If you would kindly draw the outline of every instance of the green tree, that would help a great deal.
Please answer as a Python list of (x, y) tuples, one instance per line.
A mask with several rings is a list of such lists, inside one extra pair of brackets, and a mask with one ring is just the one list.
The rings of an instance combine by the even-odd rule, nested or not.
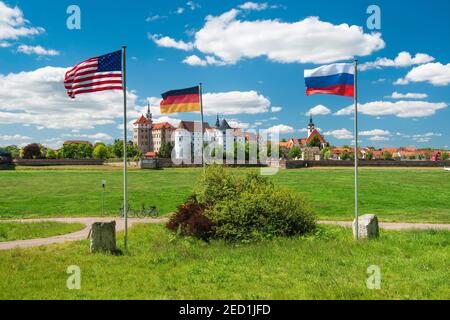
[(447, 160), (448, 160), (450, 156), (448, 152), (443, 152), (442, 155), (442, 160), (446, 161)]
[(318, 136), (316, 135), (310, 140), (311, 141), (307, 143), (307, 146), (312, 147), (317, 147), (321, 148), (322, 146), (322, 144)]
[(372, 160), (374, 156), (373, 152), (370, 150), (366, 152), (366, 160)]
[(40, 145), (36, 143), (33, 143), (26, 146), (22, 149), (22, 155), (24, 159), (37, 159), (41, 158), (41, 147)]
[(18, 159), (20, 156), (20, 147), (19, 149), (16, 145), (12, 145), (4, 148), (4, 150), (8, 151), (13, 159)]
[(295, 146), (295, 147), (292, 148), (289, 152), (289, 157), (290, 159), (294, 159), (299, 157), (301, 156), (301, 152), (300, 148)]
[(123, 141), (124, 140), (116, 139), (113, 144), (111, 149), (112, 151), (112, 156), (116, 158), (122, 158), (123, 156)]
[(95, 159), (107, 159), (108, 157), (108, 148), (103, 144), (97, 144), (95, 148), (94, 149), (92, 154)]
[(77, 145), (76, 159), (92, 159), (93, 149), (92, 145), (88, 144), (81, 143)]
[(46, 159), (55, 159), (57, 158), (57, 154), (53, 149), (49, 148), (47, 148), (45, 156)]
[(349, 152), (346, 150), (344, 150), (341, 154), (340, 156), (341, 160), (346, 160), (351, 159)]
[(331, 157), (331, 151), (330, 146), (329, 148), (328, 146), (324, 148), (320, 151), (322, 159), (327, 160)]
[(386, 160), (392, 160), (393, 158), (393, 157), (392, 153), (391, 153), (387, 151), (383, 152), (383, 158)]
[(171, 142), (167, 142), (162, 144), (159, 152), (158, 153), (158, 157), (163, 158), (171, 158), (173, 148), (173, 144)]

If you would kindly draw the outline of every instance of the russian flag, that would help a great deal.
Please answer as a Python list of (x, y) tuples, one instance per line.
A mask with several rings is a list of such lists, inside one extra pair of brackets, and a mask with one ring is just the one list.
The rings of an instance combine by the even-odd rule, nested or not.
[(350, 97), (354, 97), (354, 80), (355, 68), (353, 64), (343, 63), (337, 63), (339, 64), (334, 64), (322, 66), (315, 69), (307, 70), (304, 71), (304, 75), (306, 84), (306, 95), (309, 96), (313, 94), (330, 94)]

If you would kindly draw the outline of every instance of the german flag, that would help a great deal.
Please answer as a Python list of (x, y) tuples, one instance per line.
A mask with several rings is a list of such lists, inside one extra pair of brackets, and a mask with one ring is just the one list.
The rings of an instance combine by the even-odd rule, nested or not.
[(160, 104), (160, 113), (165, 114), (183, 112), (190, 112), (201, 111), (200, 102), (200, 90), (199, 86), (183, 89), (169, 91), (161, 95), (163, 99)]

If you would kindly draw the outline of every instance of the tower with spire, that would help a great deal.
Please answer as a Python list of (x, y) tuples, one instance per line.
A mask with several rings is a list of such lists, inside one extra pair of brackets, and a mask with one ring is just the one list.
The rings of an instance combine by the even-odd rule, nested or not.
[(146, 116), (147, 120), (150, 120), (148, 121), (152, 122), (152, 114), (150, 110), (150, 103), (151, 102), (147, 101), (148, 103)]
[(312, 114), (310, 114), (310, 118), (307, 130), (308, 130), (308, 137), (312, 134), (315, 129), (315, 126), (313, 122)]

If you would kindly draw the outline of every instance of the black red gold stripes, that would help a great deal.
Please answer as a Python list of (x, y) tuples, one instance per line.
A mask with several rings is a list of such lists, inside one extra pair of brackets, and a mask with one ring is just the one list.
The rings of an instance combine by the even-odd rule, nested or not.
[(160, 110), (162, 114), (176, 113), (181, 112), (193, 112), (200, 111), (200, 90), (198, 86), (194, 87), (183, 89), (169, 91), (161, 95), (163, 99), (160, 104)]

